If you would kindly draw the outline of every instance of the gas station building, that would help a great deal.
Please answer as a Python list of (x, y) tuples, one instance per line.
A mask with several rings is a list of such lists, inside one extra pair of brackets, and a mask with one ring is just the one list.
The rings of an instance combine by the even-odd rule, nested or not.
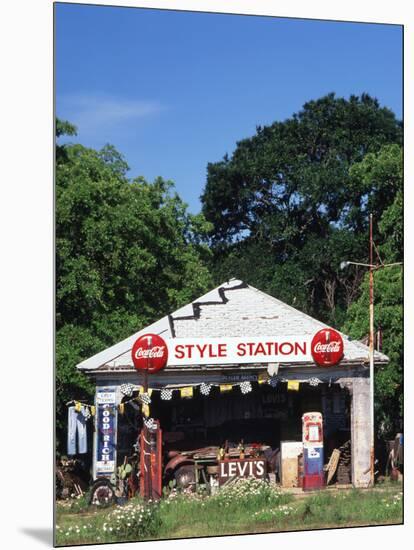
[[(369, 364), (369, 350), (367, 346), (342, 334), (343, 350), (342, 358), (333, 366), (320, 366), (312, 359), (311, 346), (315, 334), (332, 328), (239, 280), (232, 279), (183, 307), (77, 365), (78, 369), (92, 378), (96, 385), (96, 406), (101, 398), (117, 407), (128, 399), (124, 388), (136, 388), (143, 384), (142, 375), (134, 367), (130, 350), (140, 336), (148, 334), (160, 335), (168, 345), (168, 362), (164, 369), (149, 375), (148, 382), (151, 393), (151, 414), (158, 420), (165, 435), (179, 432), (200, 445), (206, 442), (220, 444), (226, 439), (263, 442), (273, 448), (280, 447), (282, 441), (302, 442), (302, 416), (309, 411), (322, 413), (324, 454), (326, 463), (331, 451), (347, 441), (351, 441), (350, 482), (356, 487), (366, 487), (370, 484), (371, 415)], [(124, 414), (115, 414), (112, 425), (109, 458), (105, 463), (100, 454), (107, 443), (102, 441), (102, 430), (96, 424), (94, 434), (93, 477), (112, 474), (136, 438), (135, 424), (139, 411), (137, 405), (133, 407), (126, 406)], [(389, 361), (385, 355), (375, 351), (374, 359), (377, 366)], [(95, 423), (100, 422), (98, 414)]]

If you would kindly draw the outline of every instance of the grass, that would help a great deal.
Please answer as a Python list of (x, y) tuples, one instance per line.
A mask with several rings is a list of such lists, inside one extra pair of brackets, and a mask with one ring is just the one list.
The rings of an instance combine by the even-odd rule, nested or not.
[(132, 499), (125, 506), (113, 506), (99, 509), (92, 507), (75, 512), (68, 507), (57, 506), (56, 544), (60, 546), (89, 543), (100, 543), (145, 540), (156, 538), (160, 523), (159, 506), (144, 503), (140, 498)]
[(87, 543), (112, 542), (194, 537), (230, 534), (272, 532), (369, 525), (402, 524), (402, 484), (383, 485), (380, 489), (324, 491), (309, 494), (304, 498), (296, 499), (292, 494), (279, 492), (268, 485), (251, 483), (223, 490), (212, 498), (199, 495), (182, 495), (174, 493), (157, 504), (144, 504), (139, 498), (133, 499), (126, 505), (102, 509), (90, 507), (80, 499), (77, 505), (65, 506), (57, 504), (57, 516), (56, 543), (60, 546)]

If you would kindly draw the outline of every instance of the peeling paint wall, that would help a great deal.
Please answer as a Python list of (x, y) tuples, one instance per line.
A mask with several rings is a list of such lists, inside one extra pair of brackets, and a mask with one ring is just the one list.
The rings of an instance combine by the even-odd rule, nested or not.
[(370, 482), (370, 462), (371, 440), (371, 412), (370, 389), (370, 382), (369, 378), (354, 378), (352, 384), (351, 421), (352, 470), (352, 482), (354, 486), (364, 488), (369, 486)]

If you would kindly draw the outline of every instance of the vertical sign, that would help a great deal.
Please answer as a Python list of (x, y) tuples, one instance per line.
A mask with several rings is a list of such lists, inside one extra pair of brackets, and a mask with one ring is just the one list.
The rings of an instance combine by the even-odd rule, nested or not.
[(97, 389), (96, 398), (96, 430), (95, 459), (96, 463), (95, 470), (95, 476), (109, 476), (116, 471), (117, 414), (116, 399), (116, 387), (103, 387)]

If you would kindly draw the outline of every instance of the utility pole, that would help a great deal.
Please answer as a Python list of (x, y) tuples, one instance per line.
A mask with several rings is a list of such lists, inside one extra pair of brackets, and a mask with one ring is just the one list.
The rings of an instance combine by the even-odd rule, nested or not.
[(371, 413), (371, 438), (370, 461), (370, 482), (371, 486), (374, 486), (375, 438), (375, 425), (374, 402), (374, 271), (375, 267), (373, 263), (373, 217), (370, 213), (369, 220), (369, 255), (370, 259), (369, 276), (369, 357), (370, 379), (370, 391)]
[(369, 214), (369, 263), (364, 263), (345, 260), (340, 263), (340, 270), (345, 269), (350, 265), (354, 265), (369, 268), (369, 366), (370, 388), (371, 423), (370, 462), (370, 466), (363, 474), (370, 472), (370, 485), (374, 486), (375, 444), (375, 425), (374, 402), (374, 325), (374, 271), (387, 267), (399, 265), (403, 265), (403, 262), (395, 262), (387, 264), (383, 264), (379, 258), (380, 263), (374, 263), (373, 219), (373, 215)]
[[(144, 422), (143, 430), (144, 440), (144, 488), (145, 498), (150, 499), (152, 498), (152, 483), (151, 460), (150, 435), (150, 431)], [(151, 368), (149, 353), (147, 359), (147, 367), (144, 371), (143, 382), (143, 389), (144, 395), (148, 393), (148, 373), (150, 366)], [(151, 336), (146, 337), (147, 343), (147, 349), (152, 349), (152, 340)], [(147, 458), (150, 457), (150, 460)]]

